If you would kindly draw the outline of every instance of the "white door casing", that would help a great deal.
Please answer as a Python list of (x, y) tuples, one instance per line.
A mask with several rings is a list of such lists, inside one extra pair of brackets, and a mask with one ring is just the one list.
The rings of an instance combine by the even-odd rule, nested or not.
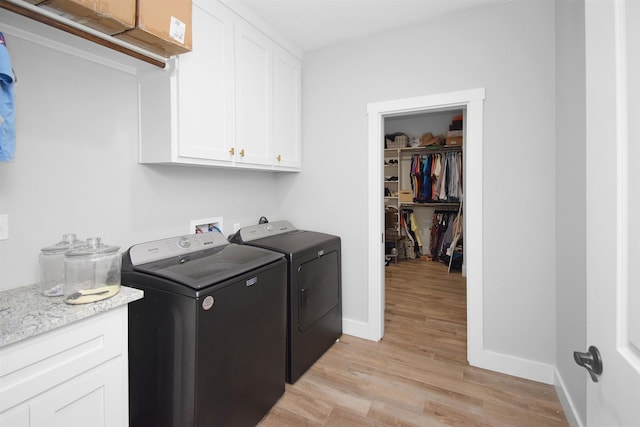
[(478, 366), (483, 363), (483, 296), (482, 211), (482, 168), (483, 104), (486, 92), (482, 88), (455, 92), (374, 103), (367, 105), (369, 136), (368, 163), (369, 171), (368, 198), (369, 232), (368, 251), (369, 276), (368, 285), (368, 324), (367, 330), (360, 331), (360, 335), (372, 340), (378, 341), (384, 336), (384, 317), (385, 299), (384, 276), (384, 228), (382, 212), (383, 200), (383, 160), (384, 116), (407, 114), (455, 107), (466, 108), (465, 175), (464, 191), (465, 215), (465, 251), (467, 279), (467, 360), (473, 365)]
[(636, 0), (618, 0), (610, 1), (588, 0), (585, 5), (586, 31), (587, 133), (587, 343), (598, 348), (602, 358), (603, 370), (596, 383), (589, 380), (587, 388), (587, 426), (637, 426), (640, 421), (640, 195), (638, 191), (640, 182), (640, 42), (640, 2)]

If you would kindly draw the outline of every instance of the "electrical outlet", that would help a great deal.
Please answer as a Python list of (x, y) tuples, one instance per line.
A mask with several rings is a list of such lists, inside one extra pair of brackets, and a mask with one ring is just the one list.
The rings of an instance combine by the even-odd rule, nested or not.
[(2, 214), (4, 215), (0, 215), (0, 240), (8, 240), (9, 238), (9, 231), (8, 214)]

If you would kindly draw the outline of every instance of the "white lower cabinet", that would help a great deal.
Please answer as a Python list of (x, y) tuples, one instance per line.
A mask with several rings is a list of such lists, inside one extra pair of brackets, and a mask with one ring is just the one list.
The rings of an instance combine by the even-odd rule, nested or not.
[(122, 392), (127, 386), (121, 375), (114, 375), (115, 372), (122, 372), (122, 358), (117, 358), (74, 378), (34, 399), (29, 405), (31, 409), (31, 427), (64, 426), (68, 427), (77, 426), (121, 426), (126, 419), (127, 411), (120, 402), (122, 398)]
[(123, 306), (95, 316), (7, 346), (0, 349), (0, 427), (49, 427), (54, 426), (77, 427), (128, 426), (128, 402), (127, 307)]
[(168, 163), (290, 171), (300, 170), (300, 97), (301, 61), (259, 30), (215, 0), (199, 0), (193, 2), (193, 51), (179, 56), (170, 62), (170, 69), (141, 76), (139, 81), (140, 125), (140, 163)]

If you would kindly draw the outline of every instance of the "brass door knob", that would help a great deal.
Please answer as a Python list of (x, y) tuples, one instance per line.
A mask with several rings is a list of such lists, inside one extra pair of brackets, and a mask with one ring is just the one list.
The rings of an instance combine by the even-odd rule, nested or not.
[(277, 161), (280, 162), (281, 160), (281, 155), (278, 155), (277, 157)]
[(240, 152), (240, 156), (243, 157), (244, 157), (245, 153), (244, 149), (243, 148)]
[(233, 155), (235, 154), (235, 150), (234, 147), (231, 147), (231, 149), (229, 151), (230, 154)]

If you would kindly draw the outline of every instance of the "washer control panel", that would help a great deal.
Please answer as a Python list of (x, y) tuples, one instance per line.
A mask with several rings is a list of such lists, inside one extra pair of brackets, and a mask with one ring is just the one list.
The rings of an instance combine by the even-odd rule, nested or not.
[(283, 220), (282, 221), (278, 221), (250, 226), (240, 229), (234, 237), (233, 241), (237, 243), (253, 241), (254, 240), (286, 233), (297, 230), (289, 221)]
[(160, 260), (188, 254), (194, 252), (212, 248), (229, 244), (226, 238), (221, 234), (217, 232), (209, 232), (200, 234), (187, 235), (175, 237), (153, 241), (132, 246), (129, 251), (130, 258), (133, 265), (139, 265)]

